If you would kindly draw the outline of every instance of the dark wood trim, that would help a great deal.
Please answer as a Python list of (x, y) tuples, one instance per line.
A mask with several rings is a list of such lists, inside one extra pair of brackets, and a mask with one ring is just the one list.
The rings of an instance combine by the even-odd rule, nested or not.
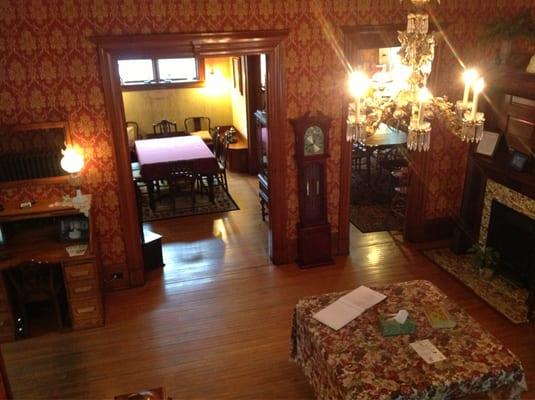
[[(60, 128), (64, 128), (64, 141), (65, 145), (72, 145), (72, 138), (68, 121), (58, 121), (56, 122), (42, 122), (25, 124), (21, 124), (3, 127), (7, 133), (18, 132), (23, 132), (35, 130), (42, 130)], [(65, 172), (65, 175), (54, 176), (42, 178), (28, 179), (24, 180), (0, 182), (0, 189), (33, 185), (50, 185), (69, 184), (69, 174)]]
[[(447, 228), (439, 228), (439, 233), (443, 234), (451, 231), (451, 219), (446, 217), (447, 223), (438, 222), (434, 220), (426, 221), (424, 215), (425, 187), (423, 178), (428, 170), (428, 153), (409, 152), (411, 156), (409, 165), (412, 177), (409, 184), (409, 188), (404, 230), (404, 237), (411, 241), (427, 240), (426, 234), (435, 227), (445, 225)], [(343, 27), (344, 37), (344, 51), (349, 64), (348, 69), (355, 61), (355, 52), (359, 49), (375, 48), (398, 45), (398, 30), (405, 30), (405, 24), (374, 25)], [(339, 254), (349, 254), (349, 230), (351, 175), (351, 144), (346, 141), (348, 95), (344, 94), (346, 100), (343, 104), (343, 118), (341, 126), (340, 193), (339, 212), (339, 233), (338, 250)], [(444, 42), (440, 33), (437, 36), (437, 43), (432, 73), (428, 80), (428, 86), (432, 88), (436, 86), (440, 67), (440, 58)], [(430, 29), (439, 32), (436, 23), (430, 20)], [(440, 24), (441, 30), (448, 24)]]
[(170, 51), (193, 51), (197, 56), (243, 55), (259, 53), (266, 53), (270, 54), (269, 73), (270, 100), (269, 105), (270, 121), (269, 131), (271, 136), (269, 142), (270, 160), (269, 164), (270, 188), (274, 189), (270, 204), (269, 254), (276, 265), (288, 262), (287, 233), (286, 225), (287, 214), (285, 174), (286, 162), (285, 140), (287, 127), (284, 123), (286, 117), (283, 54), (281, 47), (288, 31), (258, 31), (256, 32), (233, 32), (215, 33), (128, 35), (95, 37), (91, 40), (97, 44), (101, 68), (106, 107), (112, 133), (119, 186), (119, 201), (130, 283), (131, 286), (142, 285), (145, 281), (137, 210), (131, 175), (128, 142), (124, 133), (125, 119), (117, 62), (118, 58), (144, 54), (151, 57)]
[(123, 92), (136, 91), (165, 90), (170, 89), (197, 88), (202, 88), (206, 86), (205, 81), (190, 81), (186, 82), (159, 83), (143, 84), (138, 84), (122, 85), (121, 88)]
[(14, 181), (0, 182), (0, 189), (4, 189), (16, 187), (26, 186), (49, 185), (59, 185), (68, 184), (69, 182), (70, 175), (66, 173), (65, 175), (42, 178), (30, 179)]
[(427, 176), (429, 156), (429, 152), (408, 152), (409, 156), (409, 178), (407, 198), (407, 202), (404, 227), (404, 238), (414, 242), (421, 241), (422, 231), (425, 230), (424, 225), (425, 221), (424, 212), (424, 208), (426, 197), (426, 186), (425, 184)]
[(5, 363), (3, 359), (2, 353), (0, 351), (0, 399), (11, 399), (13, 398), (11, 389), (6, 370), (5, 365)]
[(126, 253), (126, 259), (129, 269), (129, 281), (131, 286), (143, 285), (145, 280), (140, 239), (140, 235), (134, 190), (133, 189), (130, 162), (130, 155), (127, 137), (124, 133), (124, 127), (126, 123), (124, 113), (124, 108), (117, 64), (118, 56), (106, 50), (102, 47), (98, 47), (104, 91), (104, 95), (108, 118), (111, 126), (118, 179), (118, 184), (121, 223)]
[(288, 257), (287, 225), (288, 215), (286, 186), (287, 160), (286, 141), (289, 135), (286, 119), (286, 96), (283, 42), (279, 43), (271, 52), (261, 51), (268, 53), (267, 66), (267, 79), (268, 97), (267, 102), (268, 122), (268, 149), (269, 159), (268, 164), (269, 188), (269, 254), (274, 264), (284, 264), (290, 261)]
[(245, 57), (245, 62), (244, 64), (246, 76), (246, 98), (247, 96), (246, 107), (248, 119), (248, 129), (249, 131), (247, 136), (248, 146), (248, 172), (253, 175), (258, 174), (258, 144), (256, 132), (256, 123), (255, 112), (262, 107), (259, 100), (260, 82), (260, 55), (251, 55)]

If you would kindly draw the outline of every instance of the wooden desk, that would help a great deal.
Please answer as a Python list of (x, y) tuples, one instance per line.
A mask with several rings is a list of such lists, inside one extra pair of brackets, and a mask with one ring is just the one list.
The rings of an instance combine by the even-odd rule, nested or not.
[[(103, 324), (103, 309), (98, 252), (95, 235), (94, 221), (89, 210), (88, 220), (89, 224), (89, 240), (85, 242), (60, 242), (59, 237), (59, 230), (57, 218), (68, 216), (83, 216), (80, 210), (68, 205), (52, 206), (57, 200), (40, 200), (31, 208), (21, 210), (17, 204), (6, 204), (4, 211), (0, 212), (0, 224), (6, 227), (10, 227), (6, 236), (6, 245), (0, 249), (0, 254), (7, 254), (10, 258), (0, 261), (0, 272), (30, 262), (61, 264), (62, 268), (72, 326), (75, 330), (99, 326)], [(14, 317), (10, 306), (6, 284), (2, 273), (0, 275), (0, 342), (13, 340), (15, 331)], [(84, 255), (70, 257), (65, 247), (83, 243), (89, 245)], [(90, 202), (90, 195), (85, 198)]]

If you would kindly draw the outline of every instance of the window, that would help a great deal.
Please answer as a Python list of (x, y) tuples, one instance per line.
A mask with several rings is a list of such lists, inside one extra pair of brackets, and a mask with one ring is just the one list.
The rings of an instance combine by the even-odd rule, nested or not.
[(119, 74), (123, 88), (130, 87), (138, 89), (139, 86), (172, 85), (194, 86), (197, 84), (202, 83), (204, 76), (203, 60), (192, 57), (175, 57), (173, 58), (126, 59), (118, 60)]

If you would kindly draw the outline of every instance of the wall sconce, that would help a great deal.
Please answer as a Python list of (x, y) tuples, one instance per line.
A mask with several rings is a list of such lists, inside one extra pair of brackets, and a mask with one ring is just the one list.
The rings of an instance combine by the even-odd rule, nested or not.
[(210, 95), (220, 95), (226, 92), (229, 86), (228, 81), (222, 74), (220, 70), (216, 68), (211, 67), (206, 77), (206, 85), (205, 87)]
[(79, 173), (82, 169), (84, 165), (83, 155), (78, 151), (72, 147), (67, 146), (62, 152), (63, 156), (60, 162), (61, 168), (70, 174), (69, 184), (76, 189), (76, 197), (81, 197), (81, 190), (82, 178)]

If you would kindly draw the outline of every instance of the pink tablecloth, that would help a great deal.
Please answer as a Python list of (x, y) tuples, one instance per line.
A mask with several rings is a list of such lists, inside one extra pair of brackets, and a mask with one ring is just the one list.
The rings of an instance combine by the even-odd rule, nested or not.
[(166, 165), (171, 162), (179, 162), (190, 168), (197, 173), (206, 174), (215, 174), (218, 170), (218, 166), (217, 161), (214, 155), (206, 145), (203, 140), (196, 136), (183, 136), (179, 137), (175, 137), (141, 140), (137, 140), (135, 143), (136, 150), (140, 167), (141, 178), (146, 181), (164, 179), (167, 170)]

